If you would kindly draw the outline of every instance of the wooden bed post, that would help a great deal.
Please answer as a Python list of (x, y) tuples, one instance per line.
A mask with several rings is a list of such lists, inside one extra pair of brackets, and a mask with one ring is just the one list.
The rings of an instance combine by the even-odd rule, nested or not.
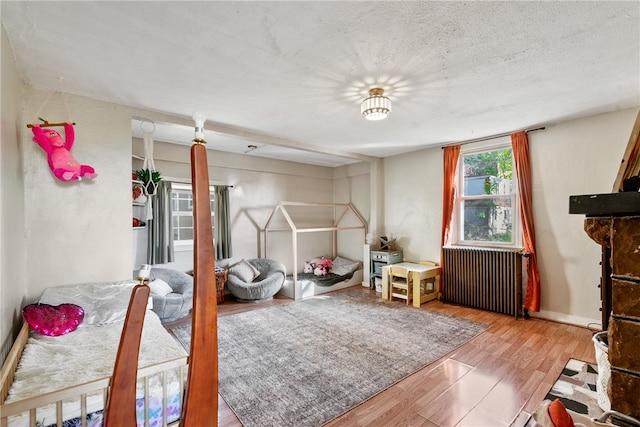
[(136, 387), (140, 341), (146, 309), (148, 302), (150, 290), (147, 285), (137, 285), (133, 289), (122, 332), (110, 386), (109, 396), (105, 412), (105, 427), (136, 426)]
[(218, 356), (217, 333), (217, 296), (215, 278), (215, 257), (211, 219), (210, 198), (207, 155), (205, 146), (197, 142), (191, 149), (194, 225), (194, 294), (192, 316), (192, 331), (188, 381), (181, 424), (185, 427), (218, 426)]

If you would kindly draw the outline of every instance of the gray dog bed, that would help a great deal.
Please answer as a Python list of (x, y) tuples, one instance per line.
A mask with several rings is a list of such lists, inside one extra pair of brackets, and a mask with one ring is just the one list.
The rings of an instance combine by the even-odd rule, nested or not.
[(243, 260), (229, 267), (228, 274), (227, 288), (239, 301), (252, 302), (259, 302), (271, 300), (276, 293), (280, 290), (285, 280), (286, 272), (285, 266), (274, 260), (263, 258), (254, 258), (256, 259)]

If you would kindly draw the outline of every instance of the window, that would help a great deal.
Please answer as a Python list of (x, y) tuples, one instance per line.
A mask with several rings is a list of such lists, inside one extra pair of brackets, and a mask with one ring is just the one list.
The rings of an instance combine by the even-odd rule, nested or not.
[(457, 244), (472, 245), (509, 246), (514, 247), (520, 245), (518, 188), (513, 167), (514, 163), (511, 145), (502, 145), (480, 151), (467, 149), (461, 152), (458, 164), (458, 190), (456, 200), (456, 216), (458, 224), (455, 228)]
[[(174, 243), (179, 244), (193, 244), (194, 234), (193, 209), (193, 197), (191, 185), (173, 183), (172, 188), (172, 192), (171, 197), (173, 237)], [(210, 204), (212, 224), (212, 229), (214, 222), (214, 192), (212, 187), (210, 193)]]

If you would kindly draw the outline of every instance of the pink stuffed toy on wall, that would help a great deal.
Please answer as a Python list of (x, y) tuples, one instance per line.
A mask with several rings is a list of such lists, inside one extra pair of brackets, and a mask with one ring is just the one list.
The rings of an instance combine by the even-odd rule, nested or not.
[(64, 124), (65, 134), (65, 140), (57, 131), (47, 128), (43, 129), (37, 124), (30, 125), (34, 136), (33, 141), (37, 143), (47, 154), (48, 162), (50, 169), (57, 178), (62, 181), (70, 181), (81, 180), (82, 178), (91, 179), (97, 177), (94, 168), (88, 165), (83, 165), (78, 163), (70, 152), (74, 143), (74, 129), (72, 123), (68, 122)]

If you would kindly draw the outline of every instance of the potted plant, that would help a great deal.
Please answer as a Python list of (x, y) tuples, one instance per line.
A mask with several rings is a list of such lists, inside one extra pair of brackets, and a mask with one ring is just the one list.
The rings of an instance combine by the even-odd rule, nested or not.
[(157, 187), (158, 182), (161, 181), (161, 172), (154, 170), (150, 170), (147, 168), (146, 168), (133, 171), (139, 180), (143, 182), (148, 194), (151, 195), (155, 194)]

